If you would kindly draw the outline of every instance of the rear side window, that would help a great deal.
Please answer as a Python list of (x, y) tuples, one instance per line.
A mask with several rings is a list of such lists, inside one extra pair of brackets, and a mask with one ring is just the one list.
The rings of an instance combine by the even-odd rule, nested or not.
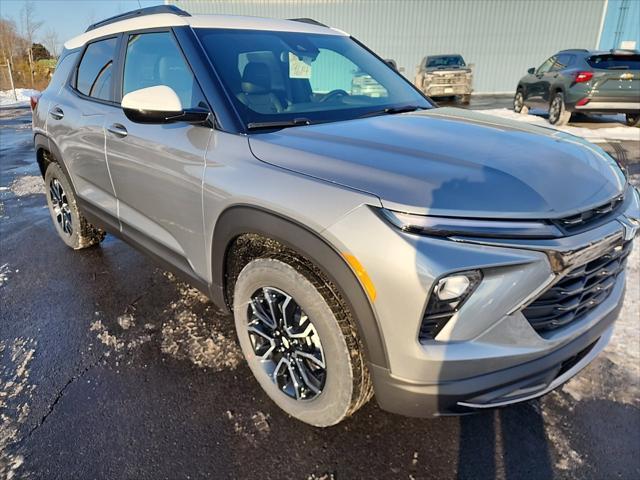
[(78, 54), (77, 52), (67, 55), (59, 60), (52, 78), (47, 88), (50, 91), (54, 93), (58, 93), (69, 77), (77, 58)]
[(171, 87), (177, 94), (181, 101), (183, 108), (188, 109), (200, 107), (207, 107), (203, 96), (188, 65), (185, 60), (171, 32), (157, 32), (155, 33), (136, 34), (129, 36), (125, 61), (123, 83), (123, 96), (132, 91), (153, 86), (164, 85)]
[(89, 44), (78, 67), (76, 89), (85, 95), (102, 100), (113, 101), (112, 89), (113, 69), (113, 61), (115, 54), (117, 38), (111, 38)]
[(614, 70), (640, 70), (640, 55), (623, 55), (608, 54), (604, 55), (595, 55), (590, 57), (587, 61), (591, 67), (599, 69)]

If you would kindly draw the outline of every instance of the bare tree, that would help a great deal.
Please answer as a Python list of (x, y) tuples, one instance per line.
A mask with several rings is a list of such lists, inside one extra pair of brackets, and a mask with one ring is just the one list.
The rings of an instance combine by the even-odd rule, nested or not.
[(58, 34), (53, 28), (49, 27), (42, 38), (42, 40), (45, 46), (49, 51), (53, 57), (57, 59), (59, 55), (59, 48), (60, 44)]
[(30, 68), (32, 88), (34, 85), (34, 76), (33, 55), (32, 48), (34, 41), (35, 34), (39, 30), (43, 23), (43, 22), (35, 19), (36, 11), (35, 5), (31, 0), (27, 0), (23, 5), (21, 12), (21, 18), (22, 34), (28, 42), (28, 55)]

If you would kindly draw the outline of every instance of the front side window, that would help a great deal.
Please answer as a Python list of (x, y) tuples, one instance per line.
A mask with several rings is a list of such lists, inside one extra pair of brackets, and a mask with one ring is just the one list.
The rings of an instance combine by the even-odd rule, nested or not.
[(302, 118), (315, 122), (346, 120), (387, 108), (414, 106), (418, 108), (430, 108), (431, 104), (414, 89), (396, 72), (350, 38), (342, 35), (231, 29), (195, 29), (228, 94), (246, 125), (255, 122), (285, 122)]
[(87, 96), (102, 100), (113, 101), (112, 87), (113, 63), (117, 41), (116, 37), (103, 40), (94, 42), (88, 45), (78, 67), (77, 76), (76, 89), (83, 94)]
[(555, 60), (550, 69), (550, 71), (554, 72), (563, 70), (568, 67), (572, 59), (572, 55), (568, 54), (561, 54), (557, 56), (556, 55)]
[(173, 89), (180, 99), (183, 109), (206, 108), (206, 103), (192, 73), (175, 40), (170, 32), (157, 32), (155, 33), (135, 34), (129, 36), (125, 60), (123, 82), (123, 96), (130, 92), (149, 87), (164, 85)]
[(555, 57), (551, 57), (548, 59), (537, 69), (536, 74), (543, 74), (548, 72), (554, 64), (556, 61), (556, 57), (554, 56)]

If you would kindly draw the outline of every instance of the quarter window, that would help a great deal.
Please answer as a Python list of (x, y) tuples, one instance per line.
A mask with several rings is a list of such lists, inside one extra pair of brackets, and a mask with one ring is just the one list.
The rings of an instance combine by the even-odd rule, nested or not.
[(110, 38), (89, 44), (78, 67), (76, 87), (78, 91), (90, 97), (109, 101), (113, 101), (112, 86), (113, 62), (117, 40), (116, 38)]
[(206, 103), (191, 71), (171, 33), (167, 32), (158, 32), (156, 33), (137, 34), (129, 36), (125, 61), (123, 84), (123, 95), (136, 90), (160, 85), (164, 85), (173, 89), (180, 99), (184, 109), (206, 108)]

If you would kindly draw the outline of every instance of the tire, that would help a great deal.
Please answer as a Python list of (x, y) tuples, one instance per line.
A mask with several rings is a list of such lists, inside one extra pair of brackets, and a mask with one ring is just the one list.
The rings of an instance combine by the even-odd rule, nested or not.
[(460, 100), (463, 105), (469, 105), (470, 103), (471, 95), (469, 94), (465, 94), (467, 95), (462, 95)]
[(53, 162), (48, 165), (45, 175), (45, 185), (48, 208), (57, 232), (66, 245), (75, 250), (83, 249), (100, 243), (105, 237), (105, 232), (93, 226), (83, 217), (78, 208), (75, 195), (70, 183), (60, 166)]
[(529, 109), (525, 104), (524, 94), (522, 90), (517, 90), (516, 95), (515, 93), (513, 104), (513, 108), (515, 113), (519, 113), (523, 115), (528, 115)]
[(564, 100), (564, 96), (562, 92), (557, 92), (553, 97), (550, 103), (549, 110), (549, 122), (553, 125), (557, 126), (561, 126), (566, 125), (569, 121), (571, 117), (571, 112), (567, 111)]
[[(355, 412), (372, 397), (372, 387), (361, 344), (349, 312), (333, 292), (331, 286), (294, 257), (279, 256), (272, 258), (258, 258), (246, 265), (239, 274), (234, 289), (234, 319), (240, 345), (251, 371), (268, 396), (284, 411), (300, 421), (319, 427), (335, 425)], [(272, 322), (268, 302), (273, 306), (277, 321)], [(293, 373), (300, 380), (298, 389), (292, 381)], [(293, 366), (290, 370), (283, 358), (288, 358)], [(279, 312), (287, 312), (287, 323)], [(292, 338), (291, 334), (297, 334), (300, 338)]]
[(640, 125), (640, 114), (626, 114), (626, 119), (625, 123), (626, 125), (631, 127)]

